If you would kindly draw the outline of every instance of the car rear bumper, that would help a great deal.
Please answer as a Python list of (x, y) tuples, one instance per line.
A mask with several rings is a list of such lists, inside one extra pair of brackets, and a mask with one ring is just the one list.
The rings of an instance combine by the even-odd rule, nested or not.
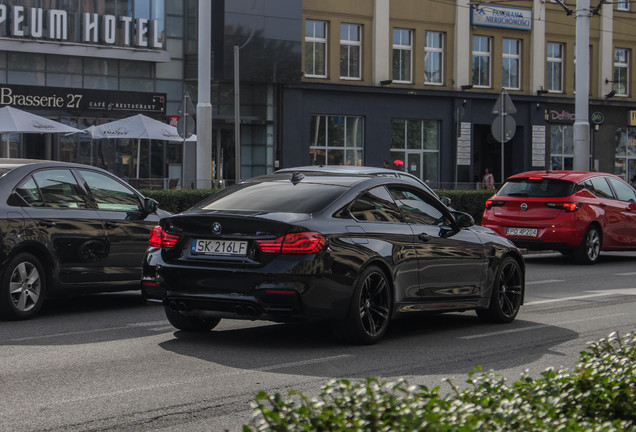
[(268, 320), (280, 322), (308, 319), (319, 319), (340, 320), (345, 319), (353, 289), (353, 280), (328, 274), (301, 274), (297, 271), (274, 273), (267, 268), (251, 269), (214, 269), (202, 267), (192, 268), (167, 263), (161, 259), (160, 252), (147, 255), (144, 265), (142, 279), (142, 293), (148, 300), (161, 301), (166, 306), (185, 314), (235, 319)]
[[(492, 221), (487, 219), (482, 221), (482, 226), (490, 228), (500, 235), (512, 241), (517, 247), (538, 250), (567, 250), (576, 248), (580, 245), (586, 228), (586, 224), (571, 220), (563, 221), (551, 221), (547, 223), (543, 221), (532, 221), (524, 222), (501, 220)], [(507, 227), (528, 228), (537, 228), (537, 233), (536, 237), (525, 237), (511, 236), (507, 234)]]

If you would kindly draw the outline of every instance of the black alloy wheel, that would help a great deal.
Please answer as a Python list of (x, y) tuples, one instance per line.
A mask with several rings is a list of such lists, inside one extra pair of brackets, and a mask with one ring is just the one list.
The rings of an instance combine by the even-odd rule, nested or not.
[(343, 322), (336, 323), (336, 332), (350, 342), (360, 344), (374, 344), (382, 338), (387, 330), (390, 319), (391, 309), (391, 289), (385, 273), (377, 267), (371, 266), (364, 270), (360, 275), (353, 294), (347, 317)]
[(220, 318), (201, 319), (197, 317), (186, 315), (174, 308), (174, 304), (164, 304), (164, 308), (168, 321), (176, 328), (183, 331), (198, 332), (205, 332), (209, 331), (218, 325), (221, 320)]
[(513, 321), (518, 313), (521, 305), (523, 296), (524, 278), (520, 265), (514, 258), (508, 256), (503, 259), (498, 267), (493, 286), (490, 302), (488, 309), (479, 309), (476, 311), (479, 318), (487, 322), (500, 323), (508, 323)]
[(599, 260), (602, 238), (599, 229), (595, 226), (590, 226), (587, 230), (579, 247), (574, 250), (574, 257), (576, 262), (587, 265), (595, 264)]
[(0, 318), (4, 319), (17, 320), (27, 319), (31, 318), (37, 314), (41, 308), (44, 301), (46, 289), (46, 280), (44, 270), (39, 260), (31, 254), (27, 253), (20, 253), (9, 261), (0, 279)]

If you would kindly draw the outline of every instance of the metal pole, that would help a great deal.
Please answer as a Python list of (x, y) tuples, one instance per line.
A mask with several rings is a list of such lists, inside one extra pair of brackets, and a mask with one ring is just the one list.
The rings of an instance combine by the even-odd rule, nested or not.
[(501, 94), (502, 95), (501, 100), (500, 117), (501, 115), (501, 135), (502, 139), (501, 144), (501, 184), (503, 184), (505, 180), (504, 169), (504, 145), (506, 140), (504, 123), (506, 113), (505, 111), (504, 92), (503, 88)]
[(590, 8), (590, 0), (577, 0), (576, 21), (576, 75), (575, 114), (575, 121), (573, 130), (574, 140), (574, 154), (573, 169), (576, 170), (586, 171), (590, 169), (590, 162), (589, 158), (590, 148), (589, 107), (589, 30)]
[(240, 80), (239, 57), (239, 45), (234, 45), (234, 94), (235, 140), (235, 179), (236, 183), (239, 183), (241, 179), (241, 152), (240, 129)]
[(198, 5), (198, 85), (197, 120), (196, 165), (196, 183), (198, 188), (211, 188), (212, 136), (212, 109), (210, 92), (211, 70), (211, 24), (212, 20), (211, 11), (211, 1), (199, 0)]

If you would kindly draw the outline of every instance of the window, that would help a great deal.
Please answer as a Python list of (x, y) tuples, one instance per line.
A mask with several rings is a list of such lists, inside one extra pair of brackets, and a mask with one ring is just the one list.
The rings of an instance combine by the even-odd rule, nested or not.
[(391, 146), (391, 157), (396, 169), (401, 169), (425, 181), (432, 187), (436, 187), (439, 177), (440, 126), (438, 121), (430, 120), (392, 119)]
[(633, 189), (626, 184), (616, 179), (611, 177), (607, 177), (607, 179), (612, 186), (615, 192), (618, 199), (619, 200), (627, 202), (636, 203), (636, 195)]
[(388, 222), (404, 222), (398, 209), (391, 196), (385, 187), (381, 186), (373, 189), (360, 196), (350, 207), (350, 212), (355, 219), (363, 221)]
[(553, 43), (549, 42), (547, 45), (547, 90), (553, 92), (563, 92), (563, 72), (564, 46), (560, 43)]
[(404, 82), (408, 83), (412, 82), (412, 63), (413, 45), (412, 30), (402, 29), (395, 28), (397, 29), (393, 29), (393, 57), (392, 78), (394, 82)]
[(34, 173), (33, 177), (41, 193), (44, 200), (44, 206), (48, 207), (67, 208), (89, 208), (86, 197), (70, 170), (42, 170)]
[(361, 48), (362, 44), (361, 33), (362, 29), (360, 25), (350, 24), (341, 24), (340, 51), (340, 79), (361, 79)]
[(629, 181), (636, 176), (636, 128), (632, 127), (628, 127), (626, 128), (617, 128), (615, 142), (616, 142), (615, 155), (615, 174), (627, 181)]
[(116, 180), (103, 174), (92, 171), (82, 170), (80, 172), (91, 192), (99, 209), (107, 210), (126, 211), (138, 211), (142, 210), (140, 201), (136, 194)]
[(439, 32), (426, 32), (425, 41), (425, 83), (441, 85), (443, 84), (443, 53), (444, 49), (443, 44), (444, 42), (443, 33)]
[(449, 223), (448, 222), (443, 212), (435, 206), (430, 198), (421, 196), (414, 191), (405, 188), (395, 187), (390, 187), (389, 190), (391, 194), (402, 214), (408, 223), (414, 224), (433, 225), (441, 226)]
[(310, 157), (312, 165), (342, 165), (361, 166), (363, 159), (363, 144), (364, 118), (357, 116), (347, 116), (313, 115), (311, 121)]
[(627, 96), (629, 90), (628, 86), (629, 78), (629, 50), (621, 48), (616, 48), (614, 51), (614, 66), (613, 89), (616, 93), (616, 95)]
[(516, 39), (508, 39), (504, 38), (503, 41), (502, 76), (502, 87), (510, 89), (520, 89), (520, 65), (521, 57), (520, 53), (521, 49), (521, 41)]
[(491, 87), (491, 40), (489, 37), (481, 36), (473, 36), (473, 52), (472, 57), (473, 61), (472, 68), (472, 85), (479, 87)]
[(327, 23), (322, 21), (307, 20), (305, 24), (305, 53), (304, 72), (306, 77), (327, 78)]
[(550, 125), (550, 132), (551, 158), (551, 168), (554, 170), (573, 170), (573, 126), (567, 125)]
[(628, 11), (630, 10), (629, 4), (629, 0), (618, 0), (617, 3), (617, 10)]

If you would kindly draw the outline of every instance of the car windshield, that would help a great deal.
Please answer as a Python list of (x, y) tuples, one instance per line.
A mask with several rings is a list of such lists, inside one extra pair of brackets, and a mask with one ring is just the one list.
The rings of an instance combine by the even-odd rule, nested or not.
[(535, 179), (523, 178), (510, 180), (505, 184), (497, 194), (498, 196), (520, 197), (529, 197), (548, 198), (565, 197), (571, 195), (574, 191), (575, 184), (573, 182), (551, 179)]
[(274, 212), (303, 213), (313, 213), (321, 210), (336, 199), (349, 188), (345, 186), (333, 184), (305, 183), (301, 182), (295, 185), (289, 181), (276, 181), (274, 182), (245, 183), (229, 188), (194, 206), (192, 209), (234, 211), (251, 211)]

